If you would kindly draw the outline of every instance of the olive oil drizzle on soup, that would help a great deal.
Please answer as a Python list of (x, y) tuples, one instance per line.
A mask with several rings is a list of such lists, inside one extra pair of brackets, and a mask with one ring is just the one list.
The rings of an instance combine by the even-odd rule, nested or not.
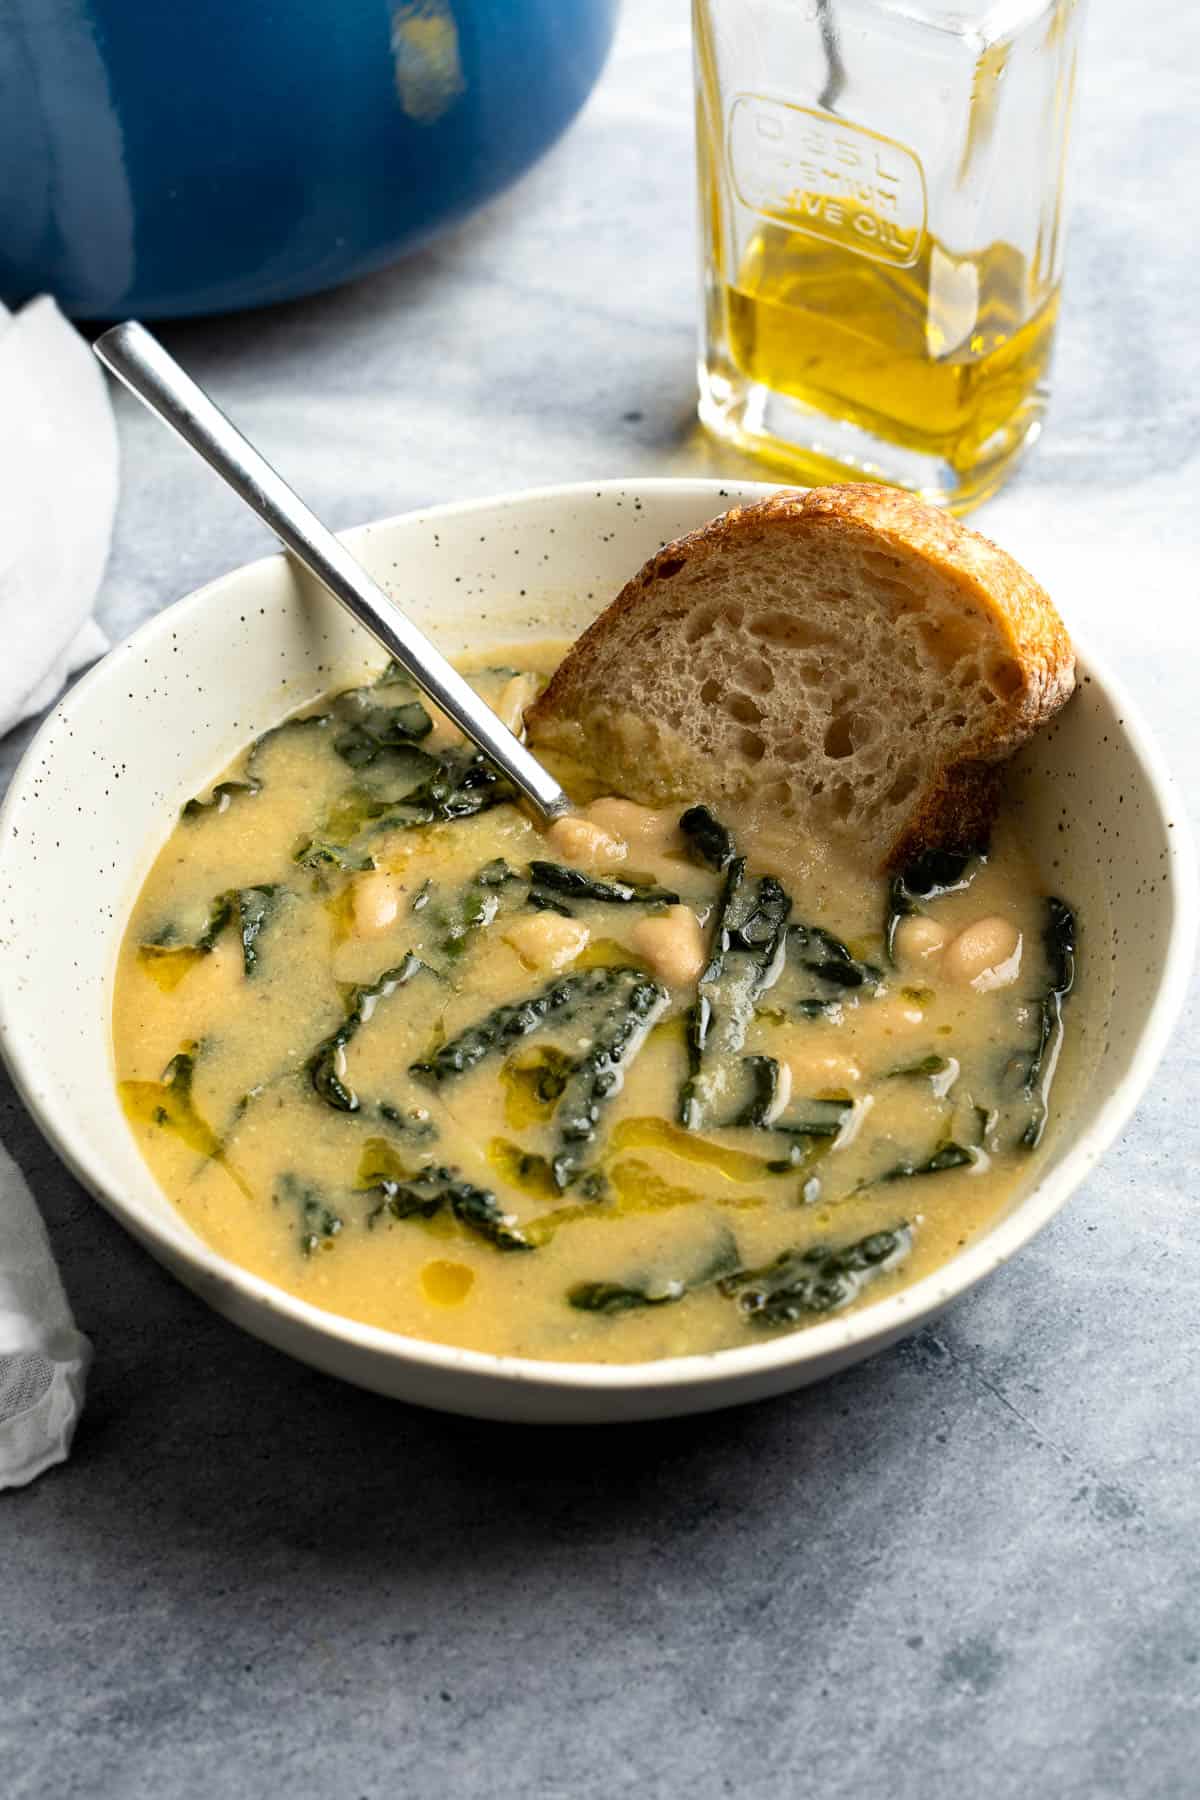
[[(315, 705), (257, 740), (222, 781), (187, 806), (140, 893), (121, 951), (113, 1014), (121, 1102), (149, 1166), (192, 1227), (227, 1257), (322, 1308), (426, 1339), (537, 1359), (633, 1361), (754, 1343), (882, 1296), (936, 1268), (1006, 1208), (1042, 1136), (1074, 974), (1074, 918), (1043, 890), (1009, 822), (1001, 821), (986, 859), (933, 858), (889, 882), (864, 878), (770, 821), (719, 819), (702, 806), (653, 811), (598, 793), (582, 770), (558, 767), (582, 811), (540, 834), (502, 782), (394, 670)], [(564, 647), (515, 648), (507, 665), (466, 670), (514, 726)]]

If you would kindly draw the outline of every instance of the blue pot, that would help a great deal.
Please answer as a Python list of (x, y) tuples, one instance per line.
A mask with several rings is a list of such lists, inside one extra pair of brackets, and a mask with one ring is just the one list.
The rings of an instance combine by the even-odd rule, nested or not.
[(618, 0), (0, 0), (0, 296), (11, 305), (46, 290), (74, 317), (173, 316), (263, 305), (311, 292), (379, 267), (466, 214), (520, 176), (564, 129), (590, 92), (611, 41)]

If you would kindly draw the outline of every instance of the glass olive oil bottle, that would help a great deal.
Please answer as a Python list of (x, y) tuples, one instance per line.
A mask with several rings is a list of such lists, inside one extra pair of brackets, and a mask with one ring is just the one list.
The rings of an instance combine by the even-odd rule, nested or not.
[(1021, 6), (969, 3), (952, 13), (882, 0), (815, 0), (806, 6), (770, 0), (696, 0), (697, 118), (704, 294), (700, 379), (702, 419), (715, 433), (809, 481), (854, 478), (896, 482), (962, 512), (994, 491), (1038, 434), (1045, 409), (1062, 268), (1062, 191), (1081, 7), (1073, 0)]

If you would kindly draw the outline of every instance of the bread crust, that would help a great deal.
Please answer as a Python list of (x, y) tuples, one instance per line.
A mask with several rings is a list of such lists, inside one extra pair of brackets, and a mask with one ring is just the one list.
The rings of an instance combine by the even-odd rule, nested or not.
[(723, 515), (660, 550), (630, 581), (577, 642), (525, 719), (531, 741), (584, 752), (582, 717), (600, 701), (620, 703), (619, 663), (636, 647), (645, 653), (688, 618), (702, 584), (690, 583), (672, 593), (674, 578), (685, 568), (694, 575), (709, 561), (767, 541), (782, 559), (795, 544), (820, 553), (884, 556), (935, 575), (968, 614), (985, 618), (1003, 650), (1004, 701), (992, 706), (985, 727), (951, 757), (934, 758), (932, 771), (914, 798), (911, 813), (882, 856), (883, 868), (901, 866), (925, 848), (975, 848), (988, 834), (999, 792), (999, 766), (1065, 703), (1074, 689), (1074, 654), (1068, 634), (1049, 597), (1028, 572), (990, 540), (903, 491), (871, 484), (843, 484), (800, 492), (786, 490)]

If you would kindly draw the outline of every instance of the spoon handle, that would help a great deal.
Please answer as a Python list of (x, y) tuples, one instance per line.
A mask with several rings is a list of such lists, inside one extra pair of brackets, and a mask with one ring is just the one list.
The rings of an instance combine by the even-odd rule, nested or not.
[(420, 687), (503, 773), (513, 781), (543, 819), (555, 819), (570, 810), (569, 799), (555, 780), (343, 546), (158, 341), (139, 322), (129, 320), (104, 332), (92, 346), (103, 364), (213, 468), (301, 562), (410, 675)]

